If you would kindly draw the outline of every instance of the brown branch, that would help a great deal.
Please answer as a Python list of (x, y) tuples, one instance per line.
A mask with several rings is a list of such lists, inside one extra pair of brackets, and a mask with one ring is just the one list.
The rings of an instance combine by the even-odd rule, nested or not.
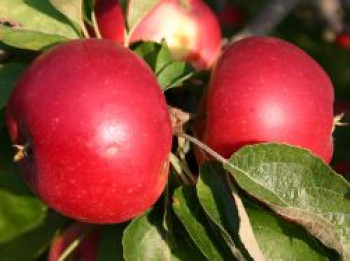
[(249, 24), (238, 33), (232, 37), (231, 42), (237, 41), (246, 37), (257, 35), (266, 35), (278, 25), (294, 8), (301, 0), (271, 0)]

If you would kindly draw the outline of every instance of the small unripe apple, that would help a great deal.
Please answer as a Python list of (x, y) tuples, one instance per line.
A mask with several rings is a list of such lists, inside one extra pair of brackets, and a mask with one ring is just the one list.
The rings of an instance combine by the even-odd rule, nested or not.
[(68, 227), (59, 235), (54, 239), (50, 247), (48, 257), (48, 261), (58, 261), (64, 252), (77, 240), (79, 241), (78, 246), (70, 254), (66, 260), (83, 261), (97, 261), (98, 251), (98, 245), (100, 241), (100, 235), (99, 231), (94, 228), (90, 225), (76, 222), (72, 224)]
[(120, 5), (118, 0), (96, 0), (95, 5), (95, 13), (97, 22), (102, 38), (109, 39), (121, 44), (124, 44), (125, 38), (125, 32), (126, 34), (125, 27), (124, 16)]
[(155, 76), (146, 63), (130, 50), (109, 40), (86, 39), (60, 44), (39, 56), (20, 79), (9, 101), (7, 108), (7, 124), (12, 143), (22, 149), (19, 164), (28, 183), (41, 199), (58, 212), (77, 220), (90, 223), (116, 223), (128, 220), (147, 210), (160, 196), (167, 181), (168, 171), (168, 158), (171, 148), (172, 134), (170, 120), (165, 99)]
[(132, 32), (130, 32), (129, 43), (140, 41), (149, 41), (160, 42), (165, 39), (174, 58), (180, 60), (186, 60), (198, 69), (205, 69), (211, 67), (216, 60), (221, 50), (221, 37), (220, 26), (215, 15), (203, 0), (160, 0), (157, 4), (140, 22)]
[(333, 86), (327, 74), (310, 56), (294, 45), (280, 39), (269, 37), (250, 37), (235, 43), (228, 47), (219, 59), (212, 73), (210, 85), (202, 109), (206, 114), (206, 120), (200, 119), (203, 128), (198, 130), (199, 136), (207, 145), (226, 158), (243, 146), (263, 142), (280, 142), (302, 147), (308, 149), (328, 163), (331, 159), (333, 151), (332, 133), (333, 119)]

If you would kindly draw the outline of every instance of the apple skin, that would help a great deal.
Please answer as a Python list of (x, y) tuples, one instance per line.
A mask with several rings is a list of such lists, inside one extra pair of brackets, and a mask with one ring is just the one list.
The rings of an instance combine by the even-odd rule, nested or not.
[(333, 152), (332, 128), (333, 122), (333, 106), (334, 92), (332, 84), (329, 78), (322, 68), (309, 56), (299, 48), (285, 41), (271, 37), (249, 37), (233, 44), (223, 53), (212, 73), (210, 84), (199, 113), (200, 117), (197, 123), (197, 134), (202, 141), (223, 156), (227, 158), (244, 145), (253, 144), (261, 142), (280, 142), (302, 147), (310, 150), (326, 162), (330, 162)]
[(71, 254), (67, 260), (82, 261), (97, 261), (98, 251), (98, 245), (100, 241), (100, 234), (98, 230), (87, 224), (83, 223), (75, 222), (65, 229), (62, 234), (56, 237), (51, 244), (48, 256), (48, 261), (58, 261), (60, 257), (66, 249), (68, 247), (76, 240), (82, 238), (82, 240), (76, 249)]
[(165, 39), (174, 58), (178, 60), (185, 60), (189, 62), (197, 69), (207, 69), (213, 65), (220, 53), (221, 49), (221, 35), (220, 26), (216, 16), (206, 4), (201, 0), (187, 0), (187, 5), (183, 6), (179, 0), (160, 0), (158, 4), (145, 16), (130, 34), (129, 39), (129, 43), (133, 43), (139, 41), (152, 41), (160, 43), (162, 39)]
[(85, 39), (62, 44), (51, 49), (38, 57), (21, 78), (10, 98), (7, 108), (7, 125), (13, 145), (29, 143), (30, 149), (28, 153), (19, 163), (30, 186), (46, 204), (66, 216), (88, 223), (118, 223), (131, 219), (148, 209), (160, 196), (167, 182), (170, 149), (172, 140), (171, 124), (164, 96), (153, 73), (146, 63), (128, 49), (109, 40)]
[(109, 39), (121, 44), (124, 44), (125, 40), (125, 36), (126, 32), (123, 12), (118, 0), (97, 0), (95, 4), (95, 11), (96, 19), (102, 38)]

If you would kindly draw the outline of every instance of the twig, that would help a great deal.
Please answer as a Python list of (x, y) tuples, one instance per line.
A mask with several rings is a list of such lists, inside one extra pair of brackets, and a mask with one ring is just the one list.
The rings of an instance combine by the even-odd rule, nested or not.
[(224, 164), (227, 164), (228, 162), (229, 161), (216, 152), (209, 147), (208, 146), (197, 139), (185, 133), (177, 133), (177, 135), (184, 138), (194, 144), (220, 162)]
[(234, 42), (249, 36), (258, 35), (266, 35), (278, 25), (290, 12), (297, 5), (300, 0), (271, 0), (261, 11), (254, 19), (251, 23), (250, 23), (237, 34), (232, 37), (231, 42)]
[(168, 106), (169, 115), (171, 120), (171, 123), (173, 131), (174, 134), (178, 133), (182, 133), (184, 128), (184, 125), (194, 117), (190, 114), (190, 113), (182, 111), (183, 110), (174, 107)]
[(320, 12), (327, 24), (330, 29), (335, 32), (341, 32), (343, 29), (343, 13), (342, 6), (340, 0), (320, 0), (316, 2), (318, 3), (317, 4)]

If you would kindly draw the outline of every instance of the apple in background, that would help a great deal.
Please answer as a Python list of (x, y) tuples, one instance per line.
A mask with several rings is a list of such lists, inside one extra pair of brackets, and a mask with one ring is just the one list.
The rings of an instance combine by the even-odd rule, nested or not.
[(350, 34), (344, 33), (339, 33), (336, 37), (336, 42), (337, 46), (338, 46), (343, 49), (348, 50), (350, 50)]
[(39, 56), (23, 75), (10, 98), (6, 113), (8, 130), (13, 144), (22, 145), (22, 156), (18, 162), (29, 185), (38, 196), (52, 208), (69, 217), (88, 223), (119, 223), (133, 218), (151, 207), (160, 196), (167, 182), (169, 161), (172, 139), (171, 123), (164, 95), (154, 74), (145, 62), (130, 50), (109, 40), (85, 39), (76, 40), (58, 45)]
[(245, 20), (244, 13), (243, 15), (243, 10), (239, 7), (232, 4), (227, 4), (218, 14), (218, 18), (220, 23), (222, 27), (229, 29), (236, 29), (241, 26), (242, 26)]
[(121, 44), (124, 44), (126, 31), (125, 30), (125, 24), (123, 12), (118, 0), (96, 0), (95, 5), (95, 12), (96, 18), (100, 33), (102, 38), (109, 39)]
[(77, 222), (72, 224), (68, 227), (59, 235), (54, 239), (50, 247), (48, 258), (48, 261), (58, 261), (60, 257), (64, 252), (75, 240), (79, 240), (80, 242), (76, 249), (68, 256), (67, 261), (71, 260), (78, 261), (97, 261), (98, 251), (98, 246), (100, 239), (100, 235), (98, 230), (92, 226), (87, 224)]
[(220, 53), (221, 47), (221, 33), (219, 23), (215, 15), (203, 0), (187, 0), (183, 1), (177, 0), (160, 0), (158, 4), (146, 15), (129, 35), (129, 44), (139, 41), (152, 41), (160, 43), (162, 39), (165, 39), (174, 58), (178, 60), (185, 60), (189, 62), (197, 69), (207, 69), (213, 65)]
[(250, 37), (235, 43), (228, 47), (218, 61), (212, 73), (210, 84), (204, 103), (201, 107), (205, 114), (205, 118), (201, 117), (198, 125), (205, 125), (197, 131), (199, 138), (210, 147), (226, 158), (243, 146), (263, 142), (280, 142), (302, 147), (310, 150), (326, 162), (331, 161), (333, 150), (332, 130), (333, 122), (333, 106), (334, 92), (332, 84), (326, 72), (309, 56), (299, 48), (285, 41), (271, 37)]

